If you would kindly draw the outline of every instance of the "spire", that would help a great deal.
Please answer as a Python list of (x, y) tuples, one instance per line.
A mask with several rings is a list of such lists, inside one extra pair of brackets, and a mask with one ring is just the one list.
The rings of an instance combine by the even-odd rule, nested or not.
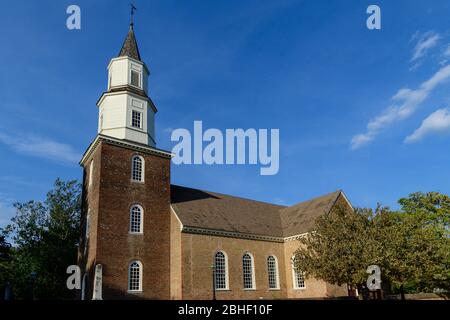
[(142, 61), (141, 60), (140, 55), (133, 28), (134, 23), (133, 22), (133, 10), (132, 8), (132, 12), (130, 25), (128, 33), (118, 56), (127, 56), (136, 60)]

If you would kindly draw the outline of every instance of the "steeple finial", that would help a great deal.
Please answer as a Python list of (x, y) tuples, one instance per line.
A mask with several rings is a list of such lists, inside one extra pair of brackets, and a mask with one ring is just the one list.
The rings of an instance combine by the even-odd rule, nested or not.
[(130, 24), (132, 27), (134, 23), (133, 19), (134, 13), (134, 11), (138, 9), (133, 5), (135, 4), (131, 3), (130, 4), (131, 9), (130, 20)]

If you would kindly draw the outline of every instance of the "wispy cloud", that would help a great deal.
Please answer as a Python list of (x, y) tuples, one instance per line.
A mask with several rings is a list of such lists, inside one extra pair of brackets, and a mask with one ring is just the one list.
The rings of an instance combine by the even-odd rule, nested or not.
[(41, 137), (28, 135), (14, 135), (2, 133), (0, 131), (0, 143), (7, 145), (17, 152), (23, 154), (32, 156), (56, 161), (60, 161), (66, 164), (71, 163), (77, 163), (81, 158), (80, 154), (74, 150), (72, 146)]
[(394, 104), (381, 113), (381, 114), (368, 122), (367, 126), (367, 130), (365, 133), (356, 135), (352, 137), (350, 149), (355, 150), (367, 144), (373, 140), (383, 128), (384, 128), (395, 122), (402, 120), (410, 116), (424, 100), (428, 97), (435, 87), (447, 80), (450, 76), (450, 64), (438, 70), (431, 78), (421, 84), (415, 91), (408, 88), (401, 88), (392, 98)]
[(416, 44), (413, 50), (413, 52), (412, 56), (410, 60), (411, 62), (415, 62), (425, 56), (428, 51), (432, 48), (436, 46), (441, 38), (439, 34), (432, 31), (429, 31), (423, 34), (417, 33), (413, 36), (411, 40), (413, 40), (418, 39)]
[(450, 108), (443, 108), (437, 110), (424, 119), (420, 127), (414, 131), (414, 133), (405, 138), (405, 143), (412, 143), (416, 142), (420, 140), (427, 135), (435, 133), (445, 132), (446, 131), (450, 132)]
[(441, 60), (439, 63), (441, 64), (439, 65), (444, 65), (448, 63), (450, 56), (450, 44), (447, 44), (447, 46), (445, 46), (444, 45), (443, 50), (440, 56)]

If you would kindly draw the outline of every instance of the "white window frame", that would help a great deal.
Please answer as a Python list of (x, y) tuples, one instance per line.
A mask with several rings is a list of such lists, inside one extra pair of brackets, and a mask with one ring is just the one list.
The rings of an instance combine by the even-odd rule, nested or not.
[(91, 159), (89, 167), (89, 176), (88, 187), (90, 188), (92, 186), (93, 178), (94, 163), (94, 159)]
[[(273, 255), (269, 255), (266, 260), (267, 264), (268, 280), (268, 284), (269, 290), (280, 290), (279, 270), (279, 269), (277, 256)], [(270, 285), (270, 276), (269, 259), (272, 258), (274, 259), (274, 266), (275, 278), (276, 286), (272, 288)]]
[[(134, 155), (131, 160), (131, 181), (136, 182), (145, 182), (145, 160), (142, 156), (136, 155)], [(141, 171), (140, 176), (141, 174), (141, 178), (140, 180), (134, 179), (134, 172), (135, 168), (134, 166), (134, 162), (136, 158), (140, 159), (141, 163)]]
[[(134, 260), (130, 262), (128, 266), (128, 282), (127, 284), (128, 292), (133, 293), (138, 293), (143, 291), (142, 288), (143, 267), (143, 266), (140, 260)], [(137, 289), (130, 289), (131, 281), (131, 267), (133, 263), (137, 263), (139, 267), (139, 288)]]
[[(138, 88), (142, 90), (143, 77), (142, 74), (143, 74), (142, 69), (141, 67), (134, 64), (132, 64), (130, 65), (129, 78), (129, 84), (134, 87)], [(132, 72), (136, 72), (138, 75), (138, 79), (139, 85), (137, 86), (133, 84), (132, 83)]]
[(88, 274), (86, 272), (83, 276), (82, 281), (81, 296), (81, 300), (87, 300), (87, 290), (86, 290)]
[[(218, 291), (225, 291), (229, 290), (229, 282), (228, 263), (228, 256), (226, 252), (222, 250), (218, 250), (220, 251), (215, 252), (213, 259), (214, 263), (214, 272), (215, 286), (215, 290)], [(217, 286), (217, 282), (216, 263), (216, 257), (218, 253), (222, 253), (224, 256), (224, 262), (225, 282), (225, 288), (218, 288)]]
[[(130, 122), (131, 128), (139, 130), (143, 130), (143, 112), (138, 110), (132, 109), (131, 110), (131, 124)], [(133, 125), (133, 113), (135, 113), (139, 114), (139, 125), (138, 127)]]
[[(132, 234), (143, 234), (143, 229), (144, 215), (144, 211), (142, 206), (138, 204), (133, 204), (130, 208), (129, 221), (130, 219), (129, 226), (129, 233)], [(139, 231), (133, 231), (133, 210), (134, 208), (138, 208), (140, 211)]]
[[(242, 256), (241, 260), (242, 264), (242, 272), (243, 290), (256, 290), (255, 271), (255, 264), (253, 255), (249, 252), (245, 252)], [(249, 288), (246, 288), (245, 285), (245, 280), (244, 259), (245, 256), (249, 256), (250, 257), (251, 269), (250, 267), (251, 277), (251, 285), (253, 285)]]
[[(295, 256), (293, 256), (291, 260), (292, 275), (293, 283), (293, 289), (296, 290), (305, 290), (306, 288), (306, 281), (304, 275), (305, 274), (299, 275), (299, 274), (296, 269), (294, 264), (295, 258)], [(299, 276), (301, 276), (303, 280), (303, 285), (302, 287), (298, 286), (298, 281), (297, 281)]]
[[(130, 72), (130, 85), (137, 88), (142, 89), (142, 73), (133, 69), (131, 69)], [(133, 84), (132, 79), (133, 79), (132, 77), (133, 73), (136, 73), (138, 77), (138, 85)]]
[(84, 254), (86, 254), (89, 240), (90, 226), (90, 209), (88, 209), (88, 211), (86, 215), (85, 226), (85, 231), (84, 248)]
[(86, 217), (85, 232), (85, 236), (86, 242), (89, 238), (90, 228), (90, 209), (89, 209), (87, 214)]

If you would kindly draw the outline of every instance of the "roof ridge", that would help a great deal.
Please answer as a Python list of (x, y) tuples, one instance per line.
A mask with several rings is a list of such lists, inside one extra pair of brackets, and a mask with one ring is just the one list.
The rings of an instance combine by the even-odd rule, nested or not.
[(322, 194), (322, 195), (311, 198), (310, 198), (306, 200), (301, 201), (289, 206), (284, 207), (286, 208), (291, 208), (296, 206), (302, 204), (316, 200), (322, 198), (329, 196), (333, 194), (336, 194), (336, 197), (343, 191), (340, 189), (337, 190), (332, 192), (325, 193), (327, 194)]

